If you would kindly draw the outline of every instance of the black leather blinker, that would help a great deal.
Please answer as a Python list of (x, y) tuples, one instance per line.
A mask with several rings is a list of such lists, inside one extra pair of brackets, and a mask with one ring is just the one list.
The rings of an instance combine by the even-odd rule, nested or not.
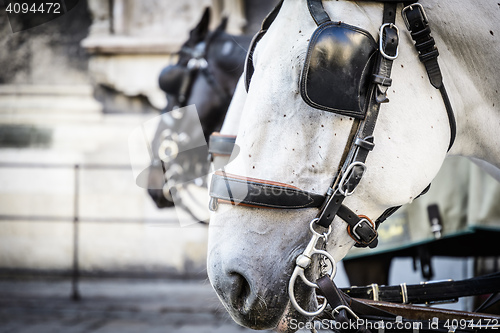
[(178, 95), (185, 77), (189, 76), (189, 72), (187, 68), (182, 66), (176, 65), (171, 65), (163, 69), (159, 77), (159, 86), (165, 93), (173, 95)]
[(371, 34), (360, 28), (337, 22), (327, 22), (316, 29), (311, 38), (300, 84), (302, 98), (309, 105), (315, 108), (361, 119), (365, 117), (369, 86), (373, 67), (377, 52), (377, 45)]

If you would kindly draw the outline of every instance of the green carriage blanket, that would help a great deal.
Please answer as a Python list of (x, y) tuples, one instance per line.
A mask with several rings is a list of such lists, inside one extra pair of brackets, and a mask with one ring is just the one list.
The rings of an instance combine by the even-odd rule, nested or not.
[[(417, 199), (413, 203), (403, 206), (390, 218), (379, 227), (379, 245), (374, 249), (362, 249), (354, 248), (347, 254), (346, 259), (392, 251), (397, 251), (416, 246), (436, 242), (437, 236), (432, 230), (427, 208), (430, 205), (437, 204), (442, 221), (441, 237), (438, 242), (444, 246), (455, 244), (447, 241), (477, 234), (482, 231), (486, 236), (500, 231), (500, 184), (493, 178), (468, 159), (461, 157), (451, 157), (446, 159), (440, 171), (434, 180), (428, 193)], [(467, 247), (467, 243), (462, 245)], [(465, 251), (456, 251), (460, 253)]]

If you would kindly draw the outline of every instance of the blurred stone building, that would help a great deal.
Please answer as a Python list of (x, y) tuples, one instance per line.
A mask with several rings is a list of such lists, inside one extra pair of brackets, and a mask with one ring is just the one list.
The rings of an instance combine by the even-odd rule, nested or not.
[(136, 186), (130, 165), (128, 140), (132, 132), (156, 116), (166, 104), (165, 97), (158, 87), (158, 75), (163, 68), (175, 59), (175, 54), (199, 19), (205, 6), (211, 6), (213, 27), (227, 14), (229, 18), (229, 33), (254, 33), (273, 2), (261, 0), (141, 0), (80, 0), (75, 8), (59, 18), (28, 30), (12, 33), (5, 11), (0, 11), (0, 152), (0, 274), (36, 273), (67, 274), (77, 260), (79, 269), (86, 274), (160, 274), (164, 276), (182, 276), (205, 277), (207, 227), (199, 224), (180, 228), (174, 209), (157, 210), (144, 189)]

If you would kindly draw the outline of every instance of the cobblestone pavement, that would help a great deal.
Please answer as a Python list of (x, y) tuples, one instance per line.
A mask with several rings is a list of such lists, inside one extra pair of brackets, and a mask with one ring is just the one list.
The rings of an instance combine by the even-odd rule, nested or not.
[(125, 333), (190, 332), (213, 333), (243, 333), (256, 332), (241, 327), (234, 323), (224, 309), (207, 281), (176, 281), (125, 279), (84, 279), (79, 285), (81, 301), (70, 300), (71, 284), (69, 280), (42, 281), (38, 280), (0, 280), (0, 333), (73, 333), (88, 332), (109, 333), (116, 332)]

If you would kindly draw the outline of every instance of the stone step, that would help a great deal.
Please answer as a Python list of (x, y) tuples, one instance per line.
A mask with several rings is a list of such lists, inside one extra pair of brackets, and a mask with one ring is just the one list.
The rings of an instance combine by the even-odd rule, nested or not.
[(40, 123), (38, 122), (51, 123), (70, 120), (79, 121), (94, 121), (99, 120), (101, 116), (102, 106), (93, 96), (93, 89), (91, 85), (70, 85), (66, 86), (54, 85), (0, 85), (0, 123)]

